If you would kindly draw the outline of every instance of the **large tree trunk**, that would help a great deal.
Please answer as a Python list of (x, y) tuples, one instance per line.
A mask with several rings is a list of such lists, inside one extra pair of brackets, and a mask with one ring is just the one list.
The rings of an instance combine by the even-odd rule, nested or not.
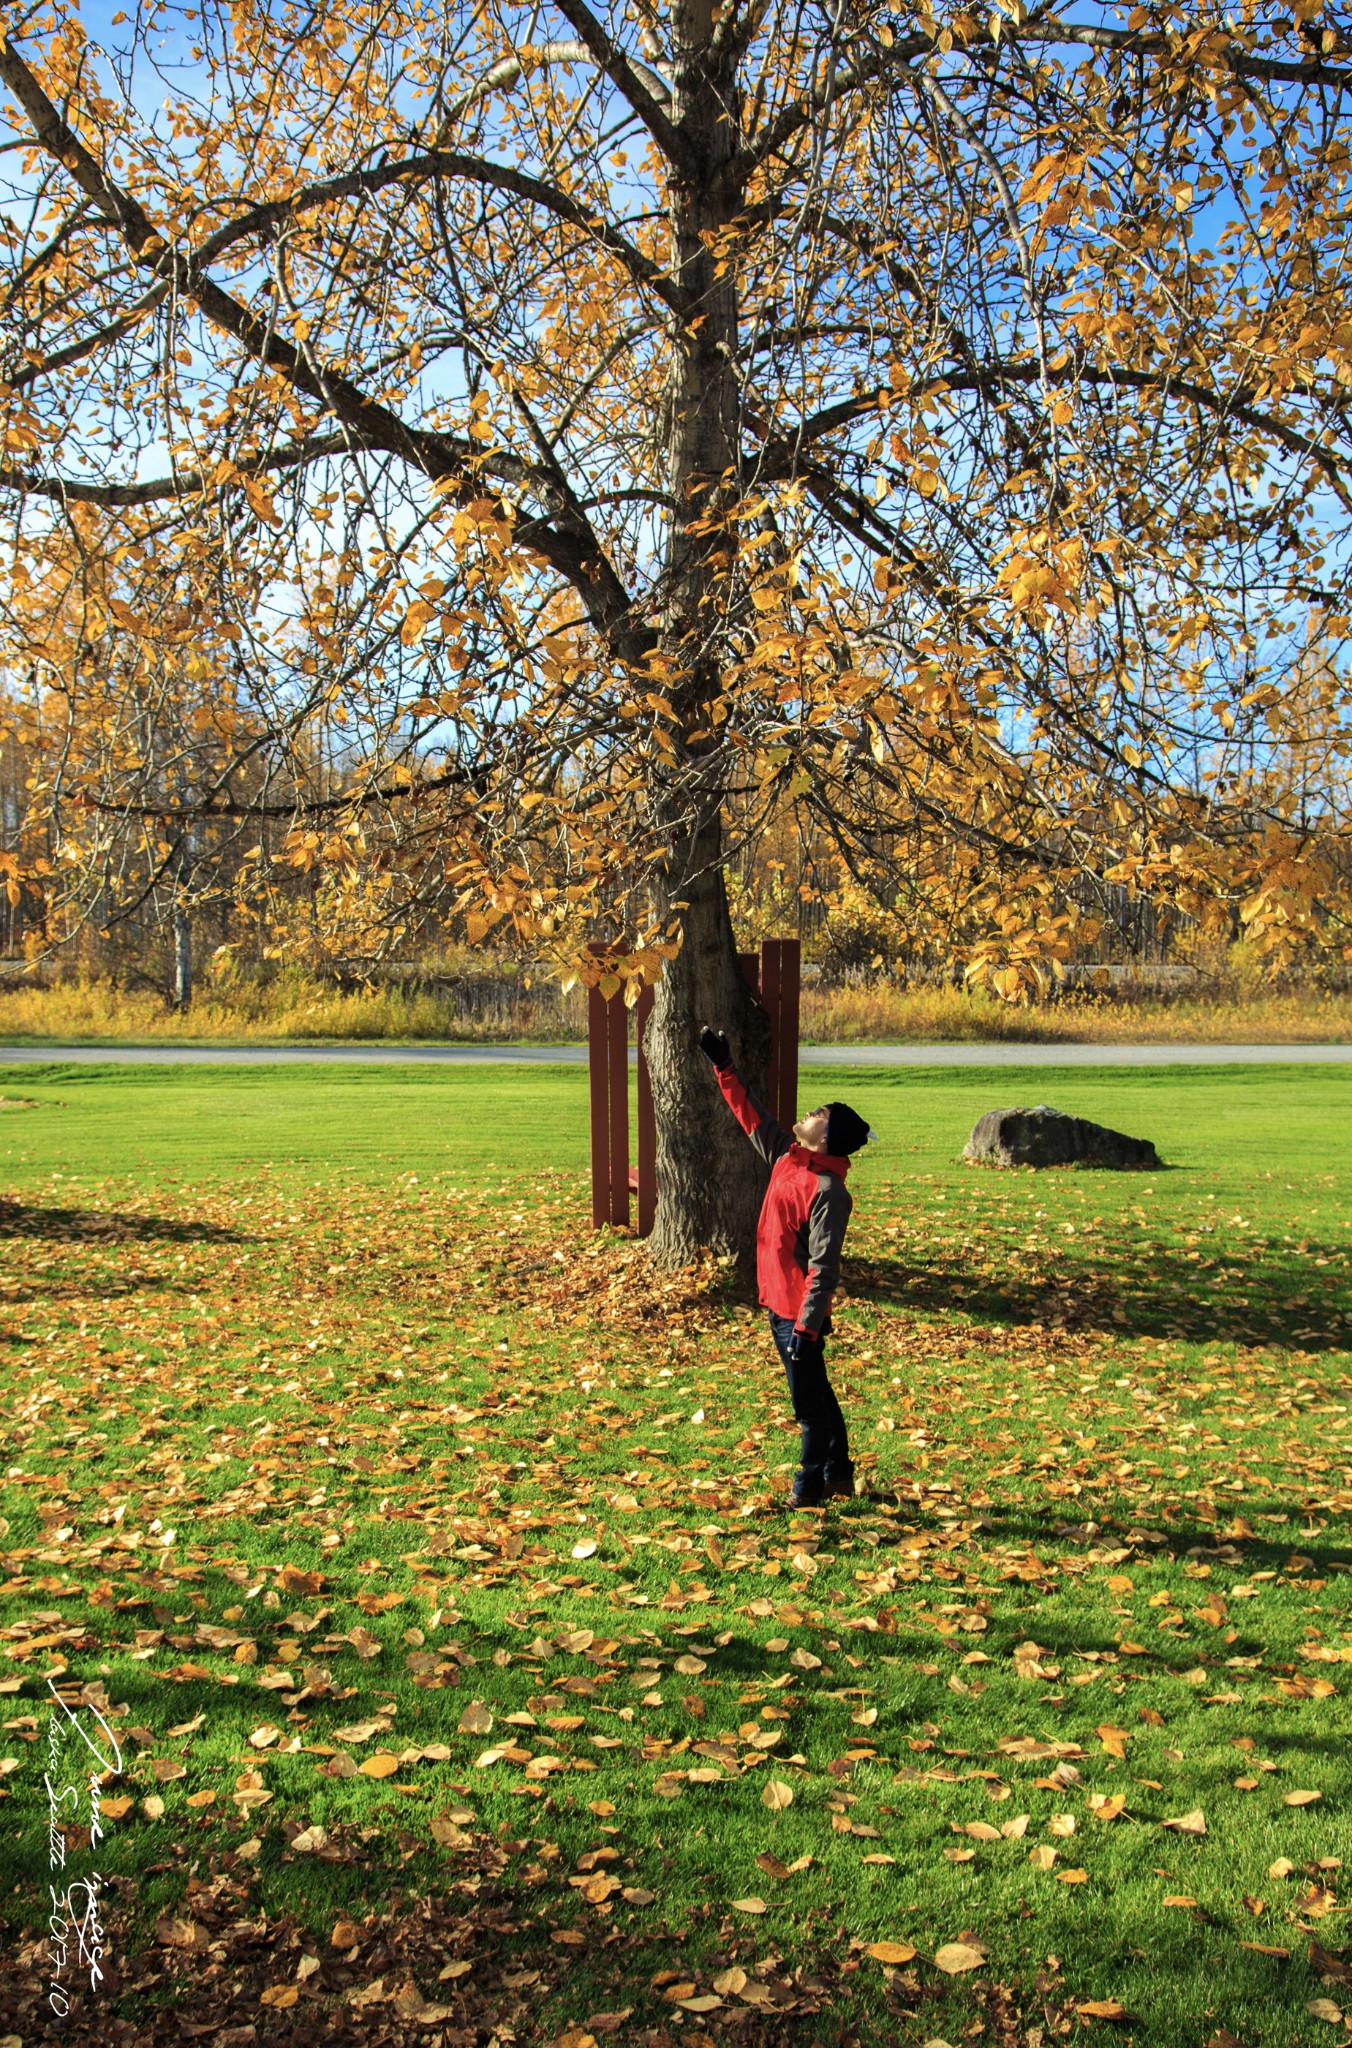
[(680, 850), (693, 878), (680, 884), (686, 901), (683, 947), (658, 984), (644, 1040), (656, 1115), (658, 1201), (650, 1249), (659, 1266), (689, 1264), (704, 1246), (736, 1257), (744, 1278), (754, 1266), (755, 1227), (767, 1172), (722, 1099), (712, 1068), (697, 1045), (703, 1024), (727, 1031), (735, 1063), (759, 1092), (765, 1090), (770, 1054), (770, 1021), (741, 974), (732, 930), (720, 854), (721, 829), (716, 819)]
[(763, 1089), (769, 1068), (769, 1022), (739, 970), (723, 875), (718, 765), (722, 751), (709, 710), (721, 688), (731, 549), (719, 518), (736, 508), (739, 464), (738, 305), (731, 267), (717, 263), (716, 236), (740, 211), (743, 197), (736, 159), (741, 139), (735, 51), (715, 48), (716, 0), (674, 0), (670, 15), (674, 117), (691, 146), (698, 174), (670, 177), (668, 196), (675, 272), (700, 307), (699, 318), (674, 330), (668, 391), (670, 523), (660, 641), (678, 724), (666, 833), (669, 853), (656, 907), (664, 917), (673, 901), (684, 901), (682, 949), (659, 983), (646, 1039), (657, 1123), (658, 1202), (651, 1251), (658, 1265), (684, 1265), (704, 1246), (735, 1255), (744, 1274), (754, 1263), (756, 1222), (766, 1171), (724, 1104), (697, 1038), (703, 1024), (727, 1030), (736, 1061), (753, 1085)]

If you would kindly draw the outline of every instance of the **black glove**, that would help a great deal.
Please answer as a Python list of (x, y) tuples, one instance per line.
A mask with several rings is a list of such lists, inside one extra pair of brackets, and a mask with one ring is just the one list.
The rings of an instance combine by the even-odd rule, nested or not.
[(729, 1042), (725, 1033), (716, 1032), (706, 1025), (701, 1032), (699, 1041), (701, 1049), (717, 1070), (722, 1071), (731, 1066), (731, 1056)]
[(799, 1363), (809, 1356), (818, 1340), (812, 1333), (795, 1329), (790, 1334), (786, 1342), (786, 1347), (790, 1356), (795, 1363)]

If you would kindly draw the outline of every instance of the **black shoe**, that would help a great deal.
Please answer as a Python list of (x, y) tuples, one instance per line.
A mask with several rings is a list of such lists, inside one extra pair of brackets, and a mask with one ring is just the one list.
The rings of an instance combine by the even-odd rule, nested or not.
[(853, 1475), (849, 1479), (834, 1481), (827, 1481), (824, 1493), (824, 1499), (847, 1499), (852, 1500), (855, 1496), (855, 1485)]
[(813, 1509), (823, 1506), (827, 1495), (823, 1493), (808, 1493), (795, 1484), (783, 1505), (790, 1510)]

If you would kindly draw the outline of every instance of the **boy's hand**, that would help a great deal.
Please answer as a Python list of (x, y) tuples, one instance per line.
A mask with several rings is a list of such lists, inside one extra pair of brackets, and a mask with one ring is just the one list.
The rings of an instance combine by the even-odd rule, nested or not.
[(786, 1347), (795, 1364), (800, 1362), (809, 1355), (818, 1340), (812, 1333), (795, 1329), (788, 1337)]
[(723, 1071), (731, 1065), (731, 1056), (729, 1042), (725, 1033), (714, 1031), (706, 1025), (701, 1032), (699, 1041), (701, 1049), (717, 1070)]

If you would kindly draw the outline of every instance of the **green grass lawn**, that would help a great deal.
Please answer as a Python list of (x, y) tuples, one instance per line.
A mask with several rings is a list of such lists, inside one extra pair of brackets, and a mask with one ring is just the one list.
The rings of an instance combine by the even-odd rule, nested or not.
[[(101, 1786), (103, 1841), (68, 1828), (64, 1884), (103, 1872), (111, 1976), (60, 2024), (65, 2040), (104, 2039), (110, 2014), (177, 2041), (182, 2019), (279, 2040), (568, 2043), (1046, 2043), (1085, 2031), (1148, 2048), (1346, 2040), (1352, 1629), (1347, 1138), (1352, 1080), (1346, 1069), (836, 1070), (803, 1086), (850, 1097), (884, 1138), (860, 1161), (831, 1365), (871, 1496), (812, 1515), (769, 1513), (795, 1463), (796, 1435), (763, 1326), (716, 1267), (659, 1277), (629, 1237), (587, 1229), (586, 1072), (576, 1068), (48, 1068), (0, 1069), (0, 1166), (0, 1338), (6, 1400), (0, 1708), (7, 1859), (0, 1946), (7, 2022), (24, 2041), (41, 2036), (52, 1726), (50, 1675), (116, 1730), (125, 1769)], [(957, 1157), (981, 1110), (1036, 1098), (1154, 1139), (1167, 1165), (1155, 1176), (973, 1173)]]

